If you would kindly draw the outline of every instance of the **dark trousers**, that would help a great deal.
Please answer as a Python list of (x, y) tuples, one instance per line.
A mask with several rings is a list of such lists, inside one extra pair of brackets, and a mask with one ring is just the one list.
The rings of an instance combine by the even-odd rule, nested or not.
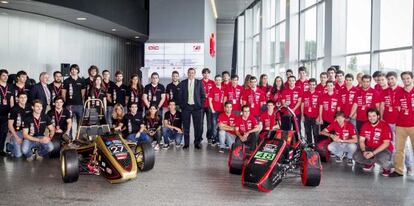
[(6, 116), (0, 116), (0, 151), (4, 151), (4, 147), (6, 138), (7, 137), (8, 129), (8, 117)]
[(307, 143), (309, 144), (313, 143), (313, 140), (317, 140), (316, 139), (319, 135), (319, 127), (316, 123), (316, 118), (312, 118), (310, 117), (304, 116), (305, 119), (304, 120), (305, 134), (307, 139)]
[(194, 144), (198, 144), (201, 143), (202, 139), (203, 127), (203, 118), (202, 120), (203, 114), (203, 109), (195, 109), (194, 105), (187, 105), (187, 107), (186, 108), (182, 110), (182, 114), (184, 131), (184, 136), (185, 146), (189, 146), (190, 136), (190, 131), (191, 117), (193, 118), (194, 132), (195, 135)]
[(205, 108), (203, 108), (202, 113), (202, 121), (204, 118), (204, 116), (206, 116), (207, 126), (206, 138), (209, 140), (212, 139), (213, 133), (212, 117), (212, 113), (210, 109), (207, 107)]
[[(324, 135), (317, 135), (315, 139), (315, 143), (316, 143), (329, 137), (326, 136)], [(325, 121), (323, 121), (323, 122), (320, 126), (320, 130), (318, 131), (322, 131), (327, 127), (328, 127), (330, 123), (329, 123)]]
[(365, 122), (366, 121), (362, 121), (356, 120), (356, 126), (357, 132), (359, 135), (362, 127)]
[(257, 146), (258, 138), (259, 137), (257, 133), (252, 133), (246, 138), (248, 139), (244, 142), (241, 141), (239, 137), (236, 138), (235, 143), (237, 145), (239, 145), (243, 143), (250, 148), (251, 151), (255, 150), (256, 146)]

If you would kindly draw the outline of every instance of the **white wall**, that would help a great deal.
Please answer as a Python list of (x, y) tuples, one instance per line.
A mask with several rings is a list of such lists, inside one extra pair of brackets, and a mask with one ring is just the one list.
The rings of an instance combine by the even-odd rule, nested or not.
[(217, 70), (216, 68), (217, 73), (220, 73), (224, 71), (228, 71), (231, 72), (232, 60), (233, 49), (234, 31), (234, 22), (224, 22), (222, 23), (217, 23), (217, 61), (216, 59)]
[(8, 69), (10, 73), (15, 73), (19, 70), (26, 70), (31, 78), (38, 80), (38, 76), (40, 72), (45, 71), (50, 74), (56, 70), (60, 70), (60, 63), (75, 63), (80, 66), (82, 75), (86, 75), (90, 65), (97, 65), (101, 70), (106, 69), (113, 71), (121, 69), (127, 72), (136, 69), (137, 63), (136, 58), (138, 58), (134, 52), (133, 45), (127, 45), (125, 40), (111, 35), (98, 32), (66, 22), (43, 16), (11, 10), (0, 9), (0, 68)]
[[(210, 0), (204, 0), (205, 5), (204, 10), (204, 32), (205, 52), (204, 51), (205, 59), (205, 67), (206, 67), (210, 68), (212, 78), (216, 73), (216, 67), (217, 45), (217, 40), (216, 23), (216, 19), (215, 19), (212, 7)], [(215, 46), (216, 54), (213, 56), (210, 55), (210, 35), (213, 33), (215, 37)]]

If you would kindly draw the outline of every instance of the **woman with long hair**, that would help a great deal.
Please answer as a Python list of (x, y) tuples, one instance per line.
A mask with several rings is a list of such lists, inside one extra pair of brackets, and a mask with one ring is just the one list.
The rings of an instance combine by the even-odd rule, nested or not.
[(272, 86), (268, 84), (268, 76), (267, 74), (263, 74), (260, 76), (259, 85), (257, 87), (262, 90), (263, 93), (265, 94), (266, 100), (267, 101), (271, 100), (271, 96)]
[(250, 89), (250, 78), (253, 76), (249, 74), (248, 73), (245, 77), (243, 85), (243, 90), (247, 90)]
[(140, 81), (139, 75), (135, 74), (131, 76), (129, 83), (128, 89), (126, 93), (125, 101), (128, 109), (129, 109), (132, 103), (137, 103), (138, 107), (138, 112), (142, 117), (143, 109), (142, 97), (143, 93), (143, 87)]
[(283, 78), (281, 76), (277, 76), (274, 80), (274, 83), (271, 92), (271, 100), (277, 104), (278, 103), (280, 103), (280, 97), (282, 90), (283, 92), (284, 85)]
[(115, 104), (111, 115), (112, 121), (112, 126), (114, 131), (117, 132), (121, 132), (123, 127), (123, 123), (124, 117), (125, 115), (124, 110), (122, 105), (118, 103), (119, 104)]
[(89, 89), (88, 94), (88, 99), (98, 99), (102, 101), (103, 105), (102, 106), (100, 101), (91, 101), (89, 105), (87, 105), (91, 108), (97, 108), (98, 113), (99, 113), (101, 108), (103, 107), (105, 109), (107, 105), (106, 97), (106, 93), (104, 89), (102, 76), (98, 75), (96, 75), (93, 79), (93, 83), (91, 88)]
[(159, 114), (157, 106), (153, 105), (151, 105), (144, 118), (144, 120), (141, 126), (142, 135), (144, 136), (144, 139), (150, 139), (153, 141), (151, 142), (156, 141), (156, 143), (154, 146), (154, 151), (158, 151), (160, 147), (161, 135), (162, 120)]

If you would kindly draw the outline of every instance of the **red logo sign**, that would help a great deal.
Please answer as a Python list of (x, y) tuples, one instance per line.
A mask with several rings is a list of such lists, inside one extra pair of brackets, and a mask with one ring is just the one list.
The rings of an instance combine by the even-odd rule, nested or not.
[(159, 46), (155, 45), (150, 45), (149, 47), (148, 45), (148, 50), (159, 50)]

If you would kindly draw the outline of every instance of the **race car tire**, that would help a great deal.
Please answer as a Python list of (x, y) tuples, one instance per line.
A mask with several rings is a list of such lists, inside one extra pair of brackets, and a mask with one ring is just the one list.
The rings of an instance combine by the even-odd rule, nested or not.
[(315, 151), (311, 149), (307, 148), (302, 151), (301, 158), (301, 180), (303, 185), (306, 186), (310, 186), (314, 187), (319, 185), (321, 180), (322, 167), (320, 159), (318, 152)]
[(229, 161), (228, 159), (229, 173), (232, 174), (241, 175), (244, 162), (245, 154), (246, 156), (245, 151), (244, 144), (241, 144), (233, 143), (231, 147), (231, 149), (229, 153)]
[(61, 144), (61, 137), (57, 136), (55, 136), (51, 141), (53, 145), (53, 150), (49, 153), (49, 157), (52, 158), (58, 158), (60, 156)]
[(150, 142), (141, 142), (143, 143), (138, 143), (135, 149), (135, 154), (137, 162), (138, 169), (141, 171), (146, 171), (150, 170), (154, 167), (155, 161), (155, 153), (153, 148)]
[(80, 171), (79, 170), (79, 163), (78, 154), (76, 150), (74, 149), (66, 149), (68, 150), (63, 150), (60, 157), (61, 165), (61, 173), (63, 182), (68, 183), (76, 182), (78, 180)]

